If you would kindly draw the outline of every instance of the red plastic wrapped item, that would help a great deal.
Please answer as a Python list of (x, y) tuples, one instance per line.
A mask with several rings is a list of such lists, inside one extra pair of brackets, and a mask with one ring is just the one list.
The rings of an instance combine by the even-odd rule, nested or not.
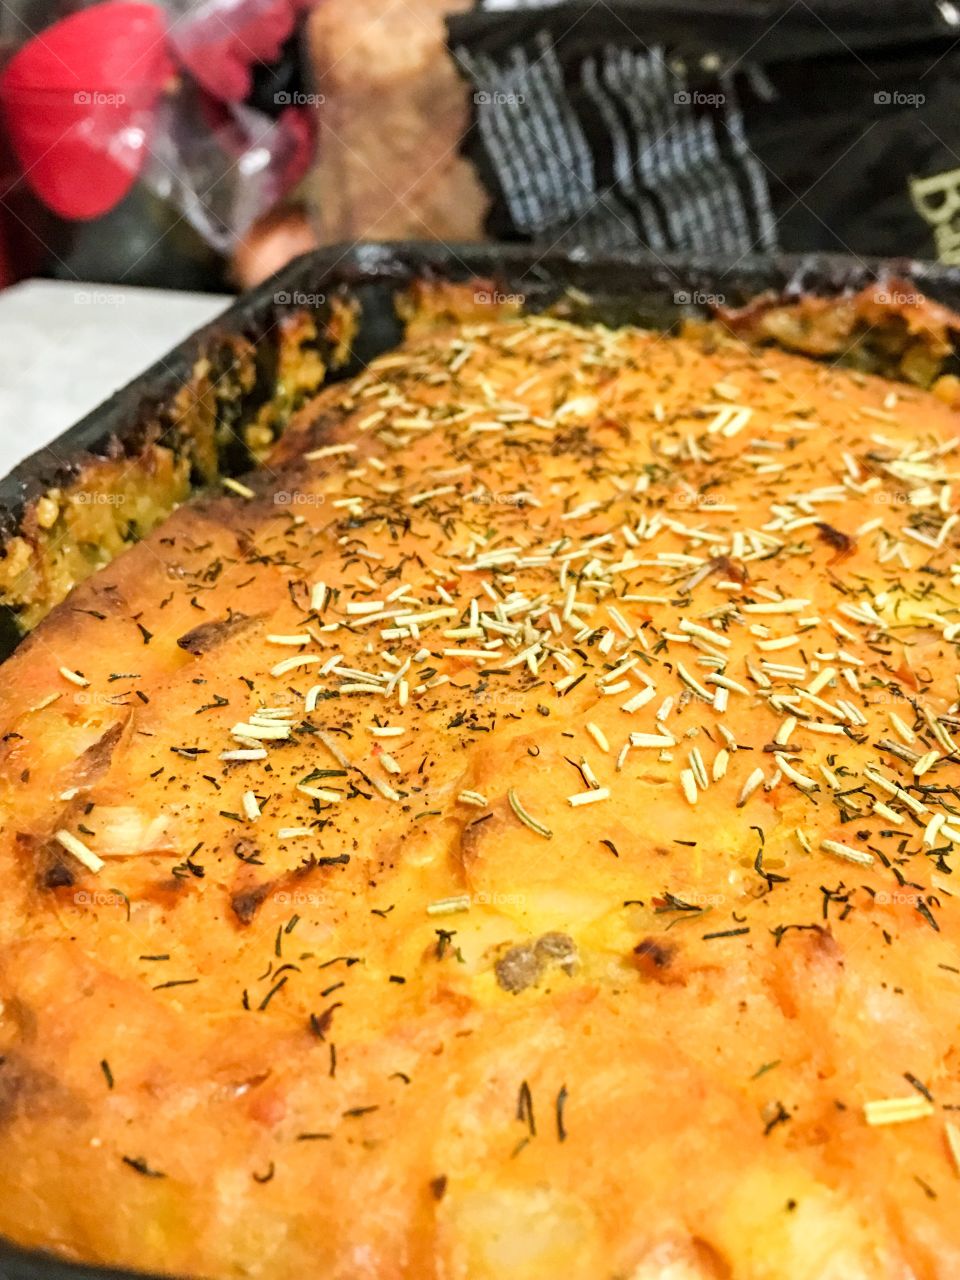
[(174, 70), (164, 39), (165, 20), (162, 11), (149, 5), (115, 0), (72, 14), (26, 44), (9, 62), (0, 78), (0, 101), (9, 137), (26, 180), (43, 202), (66, 219), (90, 219), (104, 214), (124, 197), (146, 164), (154, 108)]
[(106, 0), (55, 22), (17, 51), (0, 74), (0, 109), (24, 181), (47, 207), (66, 220), (99, 220), (129, 207), (131, 199), (155, 198), (190, 225), (220, 255), (230, 253), (257, 221), (280, 203), (303, 176), (313, 155), (317, 96), (302, 91), (296, 45), (298, 25), (310, 0), (216, 0), (167, 8), (125, 0)]
[[(255, 62), (272, 63), (279, 57), (282, 47), (292, 34), (300, 14), (310, 7), (311, 0), (235, 0), (226, 4), (221, 0), (209, 0), (199, 5), (186, 5), (183, 10), (190, 15), (186, 21), (177, 20), (171, 28), (170, 40), (179, 60), (211, 95), (226, 102), (242, 102), (249, 96), (252, 82), (252, 66)], [(177, 5), (171, 5), (171, 11), (176, 13)]]

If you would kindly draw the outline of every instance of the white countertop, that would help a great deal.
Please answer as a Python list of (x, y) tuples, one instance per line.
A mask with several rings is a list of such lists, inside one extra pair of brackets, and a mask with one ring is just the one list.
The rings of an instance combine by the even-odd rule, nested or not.
[(30, 279), (0, 292), (0, 476), (52, 439), (231, 303), (227, 296)]

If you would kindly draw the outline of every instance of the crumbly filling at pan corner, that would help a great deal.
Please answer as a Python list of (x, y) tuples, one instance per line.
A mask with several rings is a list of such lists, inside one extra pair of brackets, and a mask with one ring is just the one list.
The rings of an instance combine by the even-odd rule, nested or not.
[(614, 1280), (946, 1280), (960, 1274), (960, 1101), (956, 1009), (960, 986), (960, 931), (953, 883), (960, 856), (960, 531), (956, 412), (927, 392), (774, 351), (540, 318), (479, 323), (421, 335), (301, 409), (261, 472), (181, 509), (58, 606), (5, 666), (0, 697), (0, 1235), (76, 1258), (196, 1276)]

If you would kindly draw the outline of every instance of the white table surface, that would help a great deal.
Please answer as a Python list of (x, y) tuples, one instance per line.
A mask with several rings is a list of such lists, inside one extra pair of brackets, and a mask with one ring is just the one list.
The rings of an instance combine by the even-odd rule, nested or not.
[(33, 451), (47, 443), (192, 332), (225, 309), (232, 300), (227, 296), (30, 279), (0, 292), (0, 477)]

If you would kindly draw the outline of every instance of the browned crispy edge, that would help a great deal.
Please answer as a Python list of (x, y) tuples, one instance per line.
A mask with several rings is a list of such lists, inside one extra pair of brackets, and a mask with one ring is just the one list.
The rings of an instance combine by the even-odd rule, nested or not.
[[(774, 344), (786, 350), (816, 358), (840, 360), (846, 365), (925, 387), (934, 387), (946, 361), (956, 353), (960, 326), (959, 314), (929, 298), (910, 280), (890, 278), (870, 284), (857, 292), (835, 297), (808, 295), (787, 302), (772, 292), (762, 293), (740, 308), (717, 307), (715, 324), (753, 345)], [(954, 379), (936, 390), (950, 402), (956, 401), (959, 383)]]
[(256, 343), (239, 334), (219, 335), (209, 350), (199, 352), (189, 377), (165, 404), (144, 404), (139, 417), (131, 420), (122, 440), (113, 436), (97, 454), (82, 451), (64, 460), (60, 468), (66, 479), (27, 498), (17, 520), (0, 534), (0, 605), (17, 632), (24, 635), (77, 584), (163, 521), (189, 495), (263, 458), (293, 412), (323, 384), (328, 367), (335, 368), (348, 360), (358, 320), (356, 304), (334, 297), (325, 318), (304, 309), (282, 316), (269, 340), (275, 349), (266, 389)]

